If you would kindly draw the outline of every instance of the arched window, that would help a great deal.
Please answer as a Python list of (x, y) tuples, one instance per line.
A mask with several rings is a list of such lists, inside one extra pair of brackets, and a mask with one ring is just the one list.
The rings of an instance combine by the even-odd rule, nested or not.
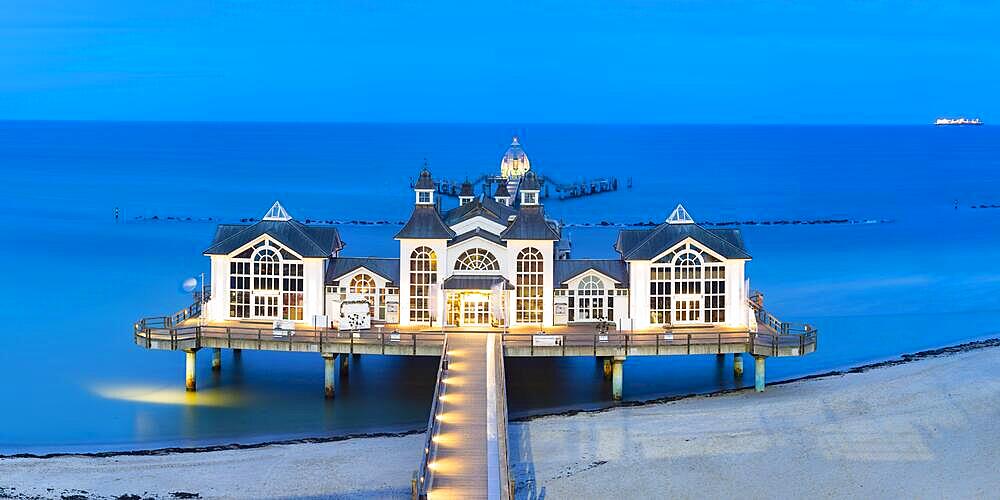
[(702, 260), (700, 255), (688, 250), (678, 254), (674, 261), (673, 272), (674, 277), (673, 286), (674, 298), (673, 296), (674, 323), (697, 322), (701, 321), (702, 297)]
[(598, 278), (594, 276), (586, 276), (579, 284), (577, 288), (577, 304), (578, 308), (577, 321), (587, 321), (607, 319), (605, 313), (605, 288), (603, 282)]
[(519, 252), (516, 261), (516, 298), (515, 302), (516, 310), (516, 320), (520, 323), (541, 323), (543, 319), (544, 271), (544, 259), (542, 253), (537, 249), (530, 247)]
[(415, 249), (410, 256), (410, 321), (419, 322), (429, 322), (431, 317), (430, 310), (430, 286), (436, 283), (437, 277), (437, 259), (436, 254), (431, 248), (422, 246)]
[(499, 267), (497, 259), (491, 253), (484, 249), (478, 248), (474, 248), (466, 251), (461, 254), (456, 261), (454, 270), (483, 271), (498, 271)]
[(280, 268), (280, 257), (277, 251), (269, 247), (263, 247), (257, 251), (253, 258), (254, 278), (254, 289), (258, 291), (267, 290), (278, 290), (279, 286)]
[(375, 281), (369, 274), (361, 273), (354, 276), (351, 280), (349, 286), (349, 293), (359, 295), (369, 303), (370, 313), (374, 319), (374, 312), (376, 304), (376, 295), (377, 289)]

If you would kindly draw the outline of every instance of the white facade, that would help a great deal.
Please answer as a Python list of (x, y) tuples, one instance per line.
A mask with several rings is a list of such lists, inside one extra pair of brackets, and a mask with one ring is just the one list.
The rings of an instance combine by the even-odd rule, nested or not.
[(256, 225), (220, 225), (212, 246), (205, 253), (211, 257), (211, 297), (204, 314), (209, 321), (264, 321), (285, 320), (308, 324), (325, 317), (327, 326), (338, 324), (342, 302), (369, 301), (372, 324), (412, 327), (539, 327), (608, 322), (623, 330), (660, 330), (694, 325), (751, 330), (756, 324), (747, 300), (746, 262), (750, 260), (737, 229), (702, 229), (679, 204), (661, 225), (650, 229), (622, 230), (616, 243), (619, 259), (556, 259), (556, 247), (569, 251), (558, 224), (544, 216), (537, 175), (527, 170), (509, 199), (513, 206), (480, 195), (449, 210), (440, 210), (430, 172), (425, 169), (414, 187), (414, 210), (410, 220), (397, 235), (399, 255), (387, 258), (338, 256), (343, 245), (335, 228), (306, 226), (294, 221), (277, 202)]

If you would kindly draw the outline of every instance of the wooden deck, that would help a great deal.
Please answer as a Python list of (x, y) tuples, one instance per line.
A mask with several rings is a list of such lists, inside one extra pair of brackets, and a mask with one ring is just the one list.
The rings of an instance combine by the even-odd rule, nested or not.
[(506, 396), (503, 377), (503, 358), (499, 353), (499, 343), (495, 334), (472, 332), (448, 334), (446, 360), (441, 365), (436, 393), (438, 400), (432, 408), (432, 420), (429, 425), (426, 448), (426, 458), (417, 474), (422, 483), (415, 496), (436, 499), (459, 499), (474, 498), (509, 499), (506, 450)]
[(479, 333), (466, 333), (451, 336), (449, 344), (450, 356), (447, 376), (441, 379), (447, 386), (447, 392), (442, 407), (439, 441), (435, 453), (431, 457), (429, 498), (486, 498), (488, 473), (487, 468), (487, 436), (486, 413), (487, 388), (486, 335)]

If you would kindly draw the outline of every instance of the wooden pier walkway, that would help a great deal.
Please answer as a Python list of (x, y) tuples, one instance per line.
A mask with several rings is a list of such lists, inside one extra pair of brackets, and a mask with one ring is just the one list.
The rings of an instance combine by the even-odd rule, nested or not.
[(463, 332), (448, 334), (446, 357), (441, 366), (432, 418), (428, 431), (425, 458), (418, 473), (420, 480), (415, 486), (415, 496), (419, 498), (446, 499), (481, 498), (486, 499), (510, 499), (507, 462), (506, 404), (505, 383), (503, 379), (503, 362), (498, 335), (490, 333), (475, 333)]

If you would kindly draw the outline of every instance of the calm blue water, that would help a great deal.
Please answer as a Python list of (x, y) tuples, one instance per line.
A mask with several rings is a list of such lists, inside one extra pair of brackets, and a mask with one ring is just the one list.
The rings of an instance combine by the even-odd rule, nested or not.
[[(113, 208), (120, 207), (127, 218), (175, 216), (230, 219), (260, 215), (278, 198), (296, 218), (402, 220), (408, 216), (411, 198), (407, 183), (427, 157), (435, 175), (458, 179), (494, 171), (512, 133), (519, 134), (536, 170), (563, 181), (608, 174), (634, 179), (634, 188), (592, 198), (547, 203), (547, 212), (568, 222), (662, 220), (679, 201), (699, 220), (852, 218), (892, 220), (885, 224), (744, 227), (745, 238), (754, 258), (749, 270), (752, 287), (765, 291), (768, 306), (782, 318), (813, 323), (821, 329), (820, 351), (804, 358), (768, 360), (768, 379), (776, 380), (857, 364), (1000, 332), (1000, 209), (969, 209), (970, 204), (1000, 204), (1000, 129), (912, 127), (362, 125), (56, 123), (0, 123), (0, 167), (3, 171), (5, 285), (0, 292), (3, 347), (0, 351), (0, 386), (6, 403), (0, 413), (0, 452), (104, 450), (237, 442), (418, 428), (425, 423), (437, 360), (366, 356), (353, 366), (349, 377), (337, 381), (337, 400), (322, 399), (322, 363), (318, 355), (245, 352), (239, 366), (225, 353), (222, 375), (212, 375), (207, 351), (199, 357), (199, 393), (184, 394), (182, 354), (142, 350), (131, 343), (131, 323), (140, 316), (170, 313), (189, 302), (180, 282), (209, 268), (201, 252), (212, 237), (214, 222), (113, 222)], [(510, 359), (508, 391), (513, 415), (608, 405), (611, 392), (595, 359)], [(741, 382), (732, 379), (730, 366), (706, 357), (630, 358), (625, 367), (625, 397), (631, 400), (718, 390), (752, 382), (752, 369)], [(347, 255), (395, 255), (394, 227), (341, 226)], [(614, 229), (572, 229), (576, 257), (613, 257)]]

